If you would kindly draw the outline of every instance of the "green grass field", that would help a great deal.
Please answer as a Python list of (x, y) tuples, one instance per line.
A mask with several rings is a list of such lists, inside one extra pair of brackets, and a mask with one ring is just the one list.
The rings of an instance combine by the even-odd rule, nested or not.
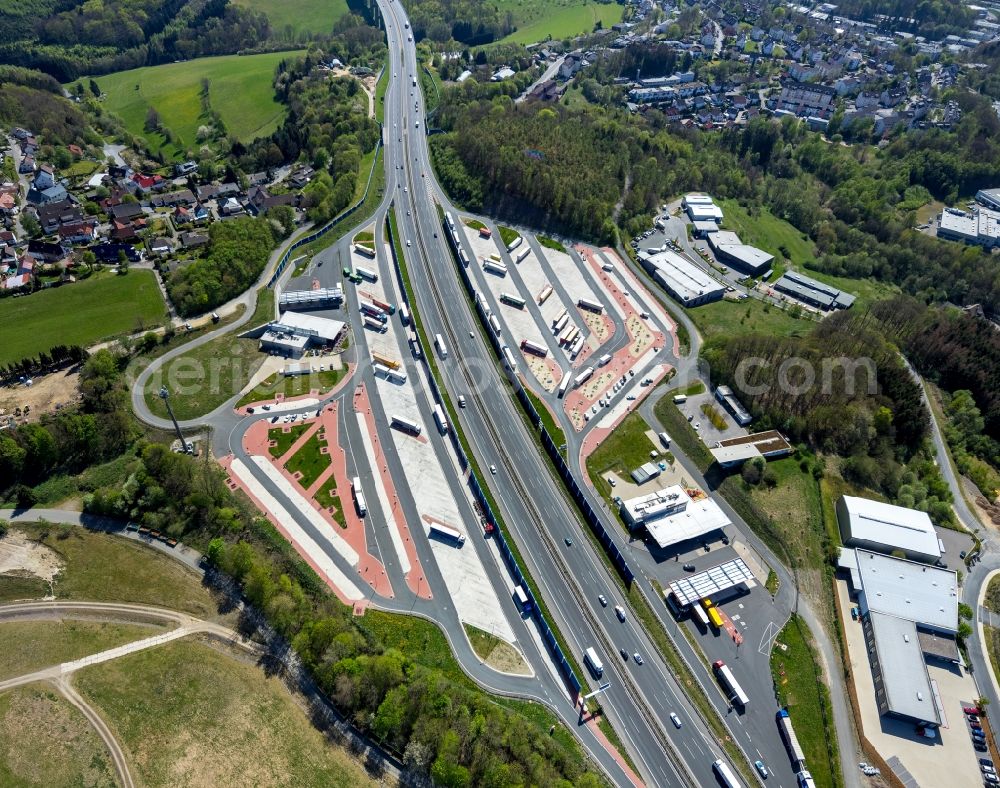
[(219, 620), (218, 605), (212, 593), (203, 585), (197, 573), (139, 543), (119, 537), (89, 531), (81, 527), (40, 524), (32, 525), (17, 524), (16, 529), (25, 532), (59, 554), (65, 566), (54, 583), (55, 599), (142, 603), (181, 610), (202, 618)]
[[(606, 477), (609, 472), (613, 472), (620, 477), (627, 479), (630, 472), (650, 460), (650, 452), (654, 450), (660, 451), (663, 447), (655, 446), (646, 434), (650, 427), (639, 412), (635, 411), (627, 416), (587, 459), (586, 463), (591, 482), (602, 495), (611, 497), (614, 493)], [(665, 453), (661, 459), (669, 457)]]
[(349, 11), (346, 0), (234, 0), (234, 4), (245, 7), (264, 13), (268, 18), (273, 34), (286, 40), (296, 40), (300, 34), (329, 34), (335, 21)]
[(38, 683), (11, 690), (0, 695), (0, 785), (9, 786), (85, 786), (91, 788), (111, 788), (118, 785), (110, 758), (100, 738), (83, 714), (58, 695), (51, 685)]
[[(839, 776), (837, 738), (833, 723), (829, 692), (811, 649), (811, 634), (802, 619), (793, 618), (779, 634), (771, 654), (771, 668), (780, 704), (787, 706), (798, 739), (806, 756), (806, 762), (818, 788), (830, 788), (841, 784)], [(779, 643), (788, 646), (784, 652), (778, 647)]]
[(129, 763), (137, 782), (146, 786), (247, 785), (327, 786), (331, 788), (374, 785), (361, 765), (312, 726), (308, 716), (289, 693), (280, 677), (267, 675), (253, 660), (236, 659), (198, 642), (178, 641), (80, 670), (75, 681), (81, 693), (100, 711), (129, 756)]
[(126, 624), (90, 621), (57, 621), (0, 622), (0, 680), (21, 676), (62, 662), (74, 660), (131, 642), (166, 632), (164, 627), (157, 625)]
[(535, 0), (497, 0), (496, 4), (502, 13), (509, 11), (513, 16), (518, 29), (501, 41), (528, 44), (548, 38), (561, 39), (592, 31), (599, 21), (606, 29), (622, 20), (623, 6), (616, 3), (598, 3), (591, 0), (548, 0), (542, 4)]
[(152, 270), (133, 270), (125, 276), (108, 273), (98, 273), (83, 281), (34, 293), (30, 296), (0, 300), (0, 325), (8, 327), (0, 344), (0, 365), (38, 354), (60, 344), (88, 346), (119, 335), (130, 333), (161, 324), (166, 318), (165, 306)]
[[(163, 150), (164, 154), (183, 157), (187, 149), (196, 149), (197, 128), (208, 123), (203, 114), (200, 92), (202, 79), (210, 79), (209, 96), (211, 106), (221, 117), (229, 133), (244, 142), (269, 134), (277, 128), (285, 114), (285, 108), (275, 100), (272, 84), (275, 69), (279, 61), (296, 56), (302, 52), (279, 52), (257, 55), (212, 57), (148, 67), (96, 77), (96, 81), (106, 96), (104, 103), (107, 110), (121, 118), (130, 133), (146, 138), (154, 150)], [(144, 127), (149, 107), (158, 111), (162, 122), (174, 135), (176, 142), (168, 145), (160, 134), (147, 134)]]
[[(182, 420), (196, 418), (210, 412), (237, 394), (249, 381), (266, 357), (258, 348), (259, 340), (239, 337), (236, 331), (222, 335), (168, 361), (157, 373), (150, 376), (144, 394), (147, 405), (154, 414), (164, 418), (168, 415), (163, 400), (157, 395), (162, 385), (166, 385), (170, 391), (170, 403), (177, 419)], [(255, 312), (246, 326), (246, 330), (273, 319), (274, 311), (274, 291), (263, 287), (259, 292)]]
[(311, 436), (293, 456), (286, 462), (285, 467), (290, 473), (302, 473), (298, 483), (305, 489), (309, 488), (329, 465), (331, 461), (329, 455), (321, 452), (321, 448), (327, 444), (319, 438), (322, 429)]
[(815, 325), (813, 321), (803, 318), (798, 318), (774, 305), (764, 303), (752, 297), (742, 301), (721, 300), (689, 309), (687, 313), (697, 327), (704, 340), (720, 335), (728, 337), (741, 334), (758, 333), (777, 336), (804, 335), (811, 331)]
[(347, 372), (346, 367), (336, 370), (326, 370), (307, 375), (287, 376), (280, 373), (273, 374), (249, 391), (238, 401), (237, 406), (247, 405), (257, 401), (272, 399), (279, 393), (288, 398), (304, 395), (309, 393), (312, 389), (316, 389), (322, 393), (329, 391), (340, 381)]
[(281, 458), (310, 425), (305, 423), (300, 424), (290, 425), (288, 433), (281, 428), (274, 428), (269, 430), (268, 437), (276, 442), (275, 446), (269, 448), (269, 452), (273, 458)]

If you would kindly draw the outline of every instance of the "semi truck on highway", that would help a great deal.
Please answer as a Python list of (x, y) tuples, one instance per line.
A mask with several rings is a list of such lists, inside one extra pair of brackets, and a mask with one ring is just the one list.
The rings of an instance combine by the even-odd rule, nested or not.
[(448, 432), (449, 426), (442, 405), (438, 404), (434, 408), (434, 418), (440, 432), (444, 434)]
[(503, 355), (508, 368), (512, 372), (516, 372), (517, 366), (515, 358), (508, 345), (503, 345), (502, 350)]
[(749, 704), (749, 699), (741, 686), (737, 681), (729, 668), (721, 659), (713, 663), (713, 669), (720, 683), (727, 692), (730, 703), (744, 708)]
[(488, 319), (490, 327), (498, 337), (501, 333), (501, 325), (499, 321), (496, 316), (491, 314)]
[(729, 766), (723, 760), (719, 759), (713, 762), (713, 769), (719, 782), (726, 788), (742, 788)]
[(394, 415), (391, 418), (391, 426), (395, 427), (401, 431), (414, 435), (421, 435), (421, 429), (420, 425), (413, 421), (400, 416)]
[(520, 344), (522, 351), (538, 356), (542, 358), (546, 358), (548, 354), (548, 350), (543, 346), (525, 338)]
[(422, 354), (419, 340), (415, 332), (411, 331), (408, 340), (408, 342), (411, 352), (416, 359), (422, 358)]
[(356, 506), (359, 516), (363, 517), (367, 514), (367, 509), (363, 493), (361, 486), (360, 477), (355, 476), (352, 480), (352, 490)]
[(596, 678), (602, 677), (604, 670), (603, 663), (593, 647), (590, 647), (586, 650), (584, 659), (588, 667)]
[(451, 212), (445, 212), (445, 220), (447, 225), (449, 229), (453, 231), (455, 227), (454, 220)]
[(439, 333), (435, 335), (435, 343), (439, 354), (442, 359), (447, 359), (448, 355), (447, 347), (443, 339), (442, 335)]
[(464, 249), (459, 249), (459, 256), (464, 266), (468, 268), (470, 261)]
[(456, 544), (461, 547), (465, 542), (466, 538), (461, 532), (449, 527), (435, 522), (431, 522), (430, 527), (430, 536), (436, 536), (442, 540)]
[(788, 711), (783, 708), (776, 713), (776, 721), (780, 730), (782, 738), (784, 742), (792, 763), (793, 770), (797, 771), (805, 766), (805, 757), (800, 744), (794, 731)]
[(410, 314), (408, 306), (404, 303), (400, 305), (399, 312), (401, 320), (404, 325), (409, 325), (410, 321)]
[(520, 585), (514, 587), (512, 594), (520, 609), (524, 612), (528, 612), (533, 608), (524, 588)]

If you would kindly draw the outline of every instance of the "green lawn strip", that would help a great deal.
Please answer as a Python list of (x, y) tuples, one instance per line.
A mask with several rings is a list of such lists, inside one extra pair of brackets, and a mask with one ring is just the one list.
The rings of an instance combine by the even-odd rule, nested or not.
[(74, 660), (165, 632), (165, 627), (159, 624), (128, 624), (92, 621), (76, 621), (67, 619), (58, 621), (16, 621), (0, 623), (0, 680), (21, 676), (60, 663)]
[(38, 541), (58, 554), (64, 565), (54, 584), (55, 599), (137, 603), (177, 609), (202, 618), (219, 619), (218, 604), (209, 589), (202, 585), (201, 578), (195, 571), (143, 544), (116, 536), (86, 530), (78, 526), (47, 524), (19, 524), (11, 527), (27, 534), (30, 539)]
[(129, 756), (129, 766), (138, 783), (154, 788), (182, 785), (245, 785), (251, 772), (253, 784), (286, 785), (304, 788), (342, 788), (375, 784), (362, 765), (317, 728), (278, 675), (269, 675), (253, 657), (235, 656), (187, 638), (85, 668), (73, 675), (78, 692), (95, 706)]
[[(229, 135), (245, 143), (273, 132), (285, 116), (287, 108), (277, 101), (272, 84), (278, 62), (302, 55), (302, 50), (254, 55), (208, 57), (118, 72), (95, 78), (104, 95), (103, 107), (119, 117), (132, 135), (145, 138), (154, 151), (161, 151), (168, 157), (182, 158), (190, 149), (198, 149), (197, 134), (199, 126), (211, 124), (204, 112), (201, 97), (202, 80), (209, 80), (209, 100), (212, 110), (219, 113)], [(174, 139), (169, 144), (162, 134), (146, 132), (147, 113), (151, 108), (157, 111), (163, 126), (169, 129)], [(90, 77), (85, 77), (80, 80), (86, 85)]]
[[(467, 689), (479, 691), (479, 687), (468, 677), (452, 654), (448, 641), (437, 625), (425, 619), (369, 609), (359, 622), (360, 628), (370, 630), (388, 648), (396, 648), (421, 665), (441, 671), (449, 680)], [(537, 703), (500, 696), (491, 696), (492, 701), (507, 708), (521, 716), (527, 725), (538, 731), (539, 735), (549, 736), (550, 729), (555, 725), (552, 737), (566, 751), (567, 755), (583, 763), (584, 756), (572, 734), (548, 708)]]
[(765, 588), (774, 598), (780, 586), (780, 581), (778, 575), (774, 570), (769, 568), (767, 578), (765, 582)]
[(541, 246), (566, 253), (565, 247), (560, 242), (546, 236), (540, 235), (536, 235), (536, 238)]
[(0, 325), (8, 327), (0, 344), (0, 364), (6, 364), (36, 355), (57, 345), (79, 345), (84, 347), (122, 335), (134, 333), (163, 324), (168, 314), (153, 271), (138, 269), (123, 276), (109, 272), (98, 272), (81, 281), (40, 291), (24, 297), (0, 299)]
[(463, 223), (467, 226), (477, 231), (486, 228), (486, 225), (482, 222), (476, 219), (472, 218), (463, 218)]
[(604, 29), (610, 29), (613, 25), (622, 21), (623, 7), (615, 3), (600, 3), (593, 0), (549, 0), (545, 3), (525, 3), (521, 0), (498, 0), (497, 5), (502, 13), (509, 11), (513, 15), (517, 30), (501, 40), (501, 43), (514, 43), (529, 44), (549, 38), (559, 40), (591, 32), (599, 22)]
[(0, 602), (7, 602), (21, 600), (42, 598), (49, 593), (49, 585), (39, 577), (24, 577), (13, 575), (0, 575)]
[(602, 496), (609, 498), (614, 496), (613, 489), (607, 479), (607, 474), (612, 471), (621, 478), (627, 480), (631, 471), (651, 460), (650, 452), (659, 450), (645, 433), (650, 429), (639, 411), (633, 411), (610, 433), (587, 458), (586, 465), (591, 483)]
[(328, 454), (322, 452), (321, 448), (327, 445), (325, 439), (321, 439), (322, 427), (311, 436), (285, 464), (285, 468), (292, 474), (301, 473), (298, 482), (304, 489), (308, 489), (330, 465), (331, 460)]
[(475, 653), (489, 666), (499, 671), (529, 673), (530, 669), (519, 651), (509, 643), (493, 634), (468, 623), (463, 623), (465, 631)]
[(148, 379), (144, 395), (146, 404), (155, 415), (165, 419), (168, 415), (164, 404), (158, 393), (161, 386), (166, 385), (170, 393), (170, 403), (177, 420), (198, 418), (217, 408), (238, 393), (262, 364), (266, 356), (260, 352), (258, 339), (239, 338), (238, 333), (268, 322), (274, 315), (274, 291), (263, 287), (258, 293), (256, 309), (249, 322), (237, 331), (224, 334), (169, 360)]
[(331, 477), (325, 485), (317, 490), (313, 497), (318, 504), (325, 509), (330, 510), (330, 514), (341, 527), (346, 529), (347, 526), (346, 519), (339, 497), (335, 494), (336, 484), (335, 478)]
[(670, 390), (670, 396), (682, 395), (685, 396), (691, 396), (705, 392), (706, 386), (701, 380), (697, 380), (686, 386)]
[(565, 445), (566, 441), (564, 431), (558, 424), (549, 407), (532, 391), (525, 386), (525, 391), (534, 406), (540, 417), (543, 425), (555, 443), (557, 447)]
[(336, 21), (351, 11), (347, 0), (233, 0), (234, 5), (242, 6), (265, 14), (268, 18), (272, 34), (278, 38), (290, 41), (297, 41), (301, 35), (329, 35)]
[(356, 244), (362, 244), (372, 248), (374, 244), (374, 233), (371, 231), (364, 230), (366, 231), (361, 231), (355, 234), (353, 241)]
[(380, 124), (384, 122), (384, 100), (389, 82), (388, 74), (389, 68), (387, 60), (380, 74), (379, 80), (376, 84), (375, 95), (375, 115), (376, 119)]
[[(508, 545), (522, 573), (538, 604), (541, 613), (549, 624), (558, 643), (575, 674), (587, 688), (587, 675), (563, 636), (525, 562), (516, 543), (502, 518), (501, 510), (488, 487), (483, 483), (482, 488), (484, 495), (497, 518), (496, 527), (502, 530)], [(397, 227), (394, 210), (388, 213), (394, 252), (400, 263), (403, 282), (411, 312), (411, 319), (424, 349), (432, 347), (416, 306), (416, 302)], [(440, 387), (448, 416), (473, 471), (480, 480), (485, 478), (472, 452), (471, 447), (457, 418), (457, 414), (446, 391)], [(425, 356), (435, 380), (441, 380), (434, 353), (426, 351)], [(443, 213), (438, 205), (439, 214)]]
[(433, 113), (440, 104), (441, 84), (440, 76), (436, 70), (430, 66), (426, 60), (421, 60), (419, 68), (421, 79), (421, 87), (425, 101), (425, 109), (428, 114)]
[(676, 442), (682, 454), (689, 458), (703, 474), (713, 464), (714, 458), (698, 434), (671, 399), (672, 391), (660, 399), (654, 407), (654, 413), (661, 424), (670, 436), (672, 441)]
[(307, 423), (291, 425), (286, 433), (285, 428), (279, 427), (273, 428), (269, 430), (268, 435), (269, 439), (276, 442), (276, 445), (269, 447), (268, 451), (273, 458), (277, 459), (283, 456), (299, 438), (311, 425)]
[(511, 228), (501, 225), (497, 225), (498, 231), (505, 246), (509, 247), (514, 241), (521, 237), (517, 231)]
[[(806, 757), (806, 762), (818, 788), (831, 788), (842, 784), (839, 768), (839, 751), (829, 691), (812, 650), (812, 637), (807, 626), (800, 618), (794, 616), (778, 635), (771, 653), (771, 670), (780, 704), (787, 707), (798, 739)], [(787, 646), (783, 651), (779, 644)]]
[(1000, 676), (1000, 629), (984, 625), (984, 629), (985, 643), (989, 659), (995, 675)]
[(315, 389), (322, 394), (329, 391), (338, 384), (347, 372), (347, 367), (343, 366), (339, 369), (332, 369), (313, 372), (307, 375), (285, 375), (281, 373), (274, 373), (241, 397), (235, 407), (240, 407), (254, 402), (275, 399), (279, 393), (286, 399), (304, 395)]
[[(1000, 574), (989, 581), (983, 604), (986, 608), (995, 613), (1000, 613)], [(997, 676), (1000, 676), (1000, 672), (998, 672)]]

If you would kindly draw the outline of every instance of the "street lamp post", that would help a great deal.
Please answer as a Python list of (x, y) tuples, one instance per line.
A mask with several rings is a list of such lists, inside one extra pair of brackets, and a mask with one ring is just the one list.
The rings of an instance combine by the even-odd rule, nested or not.
[(183, 435), (169, 402), (169, 392), (166, 386), (162, 386), (159, 392), (159, 396), (164, 402), (170, 417), (172, 421), (183, 451), (186, 454), (190, 452), (189, 445)]

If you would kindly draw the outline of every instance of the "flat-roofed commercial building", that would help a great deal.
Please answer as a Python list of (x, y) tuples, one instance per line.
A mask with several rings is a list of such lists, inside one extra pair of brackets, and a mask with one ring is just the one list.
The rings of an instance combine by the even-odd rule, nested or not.
[(783, 457), (791, 454), (791, 446), (785, 438), (776, 430), (770, 430), (747, 435), (721, 440), (710, 451), (721, 467), (729, 467), (740, 465), (747, 460), (757, 457), (768, 459)]
[(652, 539), (662, 548), (724, 528), (732, 523), (715, 501), (706, 496), (697, 500), (692, 499), (680, 485), (673, 485), (653, 493), (620, 502), (620, 513), (630, 529), (645, 527)]
[(278, 321), (271, 322), (260, 337), (260, 349), (266, 351), (293, 357), (300, 357), (310, 345), (332, 344), (336, 342), (346, 325), (341, 321), (290, 311), (286, 311)]
[(971, 213), (948, 210), (943, 211), (938, 222), (937, 236), (949, 240), (953, 240), (990, 249), (1000, 245), (1000, 213), (986, 208), (975, 210)]
[(855, 300), (855, 296), (844, 292), (836, 288), (790, 270), (784, 274), (772, 285), (773, 289), (791, 296), (798, 300), (823, 310), (846, 309), (852, 306)]
[(899, 550), (909, 559), (934, 563), (940, 559), (941, 553), (937, 534), (927, 513), (864, 498), (844, 495), (837, 500), (836, 509), (839, 526), (844, 545), (886, 553)]
[(725, 292), (725, 287), (699, 268), (691, 261), (669, 250), (665, 250), (654, 254), (640, 253), (639, 258), (642, 265), (659, 284), (673, 297), (685, 306), (696, 306), (721, 299)]
[(927, 659), (956, 664), (960, 659), (955, 639), (958, 619), (957, 574), (953, 571), (858, 548), (841, 554), (839, 566), (850, 573), (852, 590), (858, 601), (878, 707), (881, 714), (933, 727), (941, 725), (943, 717), (938, 698), (927, 671)]
[(719, 261), (725, 263), (743, 273), (753, 276), (759, 276), (769, 270), (774, 259), (773, 255), (757, 248), (743, 243), (737, 234), (729, 231), (719, 231), (708, 234), (707, 239), (709, 244)]

